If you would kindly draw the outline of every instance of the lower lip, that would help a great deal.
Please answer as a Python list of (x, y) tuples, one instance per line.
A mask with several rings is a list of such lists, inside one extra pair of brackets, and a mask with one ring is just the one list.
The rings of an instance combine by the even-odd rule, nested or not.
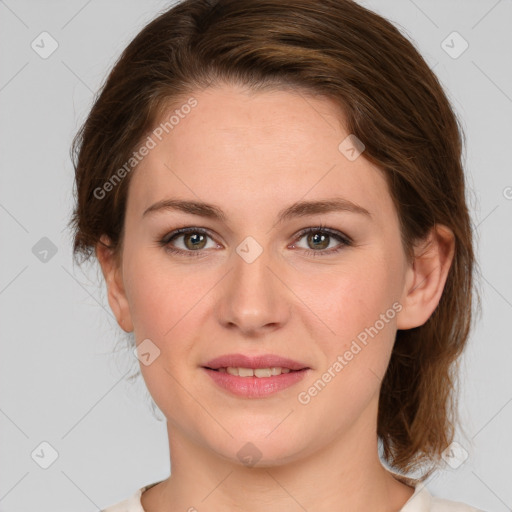
[(206, 368), (202, 368), (219, 386), (237, 396), (252, 398), (259, 398), (266, 397), (285, 389), (297, 383), (303, 379), (309, 371), (309, 369), (305, 369), (297, 371), (292, 371), (275, 376), (258, 378), (259, 377), (243, 377), (235, 376)]

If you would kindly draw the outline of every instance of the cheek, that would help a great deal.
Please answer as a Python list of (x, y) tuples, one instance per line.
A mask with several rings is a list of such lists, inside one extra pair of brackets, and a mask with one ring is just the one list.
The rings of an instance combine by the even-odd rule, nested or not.
[(366, 328), (374, 324), (392, 305), (400, 297), (399, 288), (399, 266), (391, 262), (385, 262), (382, 258), (373, 256), (369, 257), (358, 256), (345, 263), (341, 269), (330, 268), (313, 273), (309, 270), (307, 280), (301, 278), (295, 285), (294, 289), (300, 291), (297, 293), (318, 317), (329, 328), (331, 336), (341, 341), (355, 336)]
[[(364, 413), (378, 398), (383, 378), (387, 369), (393, 346), (396, 329), (395, 319), (400, 306), (394, 299), (395, 295), (388, 286), (388, 278), (382, 270), (371, 271), (367, 267), (366, 272), (354, 272), (331, 282), (329, 291), (320, 298), (316, 306), (323, 306), (321, 313), (322, 319), (335, 333), (317, 334), (316, 345), (323, 353), (322, 364), (317, 368), (314, 376), (301, 387), (297, 398), (305, 421), (313, 423), (313, 430), (323, 431), (326, 436), (335, 435), (336, 432), (348, 430), (358, 418), (363, 417), (361, 428), (369, 428), (371, 420)], [(329, 423), (326, 427), (325, 416), (327, 410), (329, 415)]]
[(195, 305), (208, 288), (204, 274), (200, 276), (193, 273), (184, 271), (177, 265), (172, 265), (159, 255), (146, 254), (142, 251), (126, 261), (126, 291), (137, 340), (147, 338), (154, 338), (162, 341), (167, 337), (172, 335), (173, 331), (179, 328), (179, 324), (189, 315), (193, 315), (193, 309)]
[(361, 259), (344, 267), (343, 271), (328, 275), (318, 276), (309, 281), (310, 285), (303, 287), (302, 293), (307, 293), (309, 297), (305, 301), (329, 330), (323, 329), (320, 337), (317, 333), (317, 342), (326, 356), (325, 370), (337, 375), (333, 388), (354, 389), (355, 385), (359, 390), (366, 389), (366, 395), (374, 393), (378, 387), (387, 367), (393, 346), (396, 332), (396, 317), (401, 308), (397, 300), (399, 293), (399, 263), (387, 262), (381, 257), (374, 257)]
[[(197, 317), (202, 305), (201, 298), (210, 287), (205, 280), (207, 276), (199, 276), (181, 271), (178, 267), (142, 253), (126, 260), (126, 290), (137, 343), (149, 338), (156, 348), (151, 348), (158, 356), (146, 366), (141, 359), (140, 369), (147, 387), (156, 404), (165, 412), (171, 410), (188, 411), (191, 407), (187, 393), (183, 392), (183, 383), (190, 387), (190, 369), (193, 359), (191, 352), (193, 348), (198, 324)], [(193, 396), (198, 394), (191, 389)], [(193, 416), (188, 420), (193, 423)]]

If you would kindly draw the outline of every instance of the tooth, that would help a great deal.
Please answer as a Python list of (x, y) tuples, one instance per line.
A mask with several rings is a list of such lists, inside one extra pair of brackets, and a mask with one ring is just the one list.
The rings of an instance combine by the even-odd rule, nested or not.
[(243, 377), (250, 377), (255, 376), (259, 378), (267, 378), (273, 376), (277, 376), (283, 373), (289, 373), (291, 370), (287, 368), (276, 367), (266, 368), (260, 368), (256, 369), (235, 367), (229, 367), (225, 368), (219, 368), (219, 371), (223, 373), (227, 373), (231, 375)]
[(259, 378), (262, 377), (270, 377), (272, 374), (272, 372), (270, 368), (264, 368), (260, 369), (255, 369), (254, 371), (254, 375)]

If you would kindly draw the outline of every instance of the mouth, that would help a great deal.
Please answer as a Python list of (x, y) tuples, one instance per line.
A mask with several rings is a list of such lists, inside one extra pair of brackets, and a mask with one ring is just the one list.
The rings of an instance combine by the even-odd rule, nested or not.
[(296, 384), (312, 371), (310, 367), (303, 363), (279, 356), (269, 355), (264, 355), (253, 357), (246, 356), (239, 354), (233, 354), (220, 357), (210, 361), (201, 367), (217, 386), (231, 395), (246, 398), (264, 398), (284, 390)]
[[(257, 375), (262, 373), (257, 370), (262, 370), (268, 375), (268, 369), (255, 369), (255, 375), (253, 369), (233, 368), (232, 367), (215, 369), (204, 367), (202, 369), (218, 387), (218, 388), (232, 396), (250, 399), (263, 398), (282, 392), (288, 388), (291, 388), (305, 378), (312, 369), (306, 368), (299, 370), (292, 370), (274, 375), (258, 377)], [(248, 370), (246, 376), (240, 376), (240, 369), (242, 374), (244, 370)], [(238, 371), (238, 374), (229, 373), (234, 371)]]
[[(275, 374), (287, 373), (300, 370), (309, 369), (309, 365), (302, 362), (293, 360), (289, 358), (272, 354), (264, 354), (251, 356), (242, 354), (228, 354), (214, 358), (204, 363), (202, 367), (216, 371), (225, 371), (233, 375), (246, 376), (253, 376), (248, 370), (256, 371), (256, 376), (269, 377)], [(237, 369), (238, 374), (234, 373)]]
[(304, 368), (296, 370), (284, 367), (253, 368), (235, 367), (221, 367), (217, 368), (203, 367), (205, 369), (234, 376), (245, 378), (249, 377), (264, 378), (268, 378), (290, 373), (301, 372), (310, 368)]

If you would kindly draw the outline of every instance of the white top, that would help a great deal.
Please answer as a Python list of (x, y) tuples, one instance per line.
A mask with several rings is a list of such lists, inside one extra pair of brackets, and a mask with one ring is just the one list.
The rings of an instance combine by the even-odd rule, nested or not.
[[(399, 512), (484, 512), (478, 509), (463, 503), (438, 498), (431, 496), (425, 486), (421, 483), (414, 486), (415, 491), (404, 505)], [(147, 489), (155, 485), (160, 482), (158, 482), (144, 486), (129, 498), (100, 511), (103, 512), (145, 512), (141, 504), (141, 494)]]

